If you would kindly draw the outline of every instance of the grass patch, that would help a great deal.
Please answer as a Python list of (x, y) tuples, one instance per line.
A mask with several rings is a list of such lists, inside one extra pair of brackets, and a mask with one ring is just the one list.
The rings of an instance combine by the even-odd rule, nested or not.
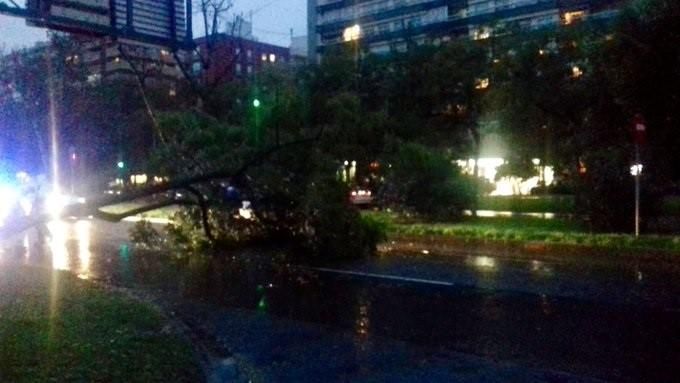
[(98, 288), (67, 273), (29, 267), (11, 267), (3, 264), (0, 273), (0, 381), (23, 382), (71, 381), (84, 382), (196, 382), (202, 379), (193, 357), (190, 345), (175, 335), (166, 334), (162, 331), (163, 321), (159, 313), (152, 308)]
[(628, 234), (611, 234), (590, 233), (586, 231), (576, 222), (566, 220), (554, 219), (550, 220), (530, 217), (494, 218), (468, 218), (458, 223), (434, 223), (418, 221), (412, 218), (404, 218), (395, 213), (377, 212), (364, 212), (383, 222), (389, 236), (409, 236), (418, 237), (437, 236), (450, 237), (468, 241), (493, 241), (510, 243), (537, 242), (549, 244), (571, 245), (614, 250), (655, 250), (680, 252), (680, 236), (643, 235), (638, 238)]

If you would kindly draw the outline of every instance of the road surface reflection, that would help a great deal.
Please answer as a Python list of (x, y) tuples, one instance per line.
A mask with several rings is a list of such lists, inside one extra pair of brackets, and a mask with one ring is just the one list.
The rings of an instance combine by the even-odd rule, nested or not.
[(24, 235), (24, 240), (25, 256), (27, 259), (44, 256), (42, 247), (34, 245), (46, 240), (53, 269), (71, 271), (80, 278), (87, 279), (90, 277), (90, 266), (91, 252), (90, 248), (91, 240), (90, 235), (92, 222), (88, 220), (68, 221), (59, 221), (55, 220), (47, 223), (47, 238), (39, 238), (42, 233), (36, 233), (36, 241), (32, 247), (29, 233)]

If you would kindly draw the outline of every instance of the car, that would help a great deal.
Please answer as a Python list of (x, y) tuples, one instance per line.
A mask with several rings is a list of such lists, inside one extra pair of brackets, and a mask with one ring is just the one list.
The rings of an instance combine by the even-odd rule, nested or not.
[(356, 188), (358, 189), (353, 189), (350, 193), (350, 202), (355, 205), (360, 205), (364, 206), (372, 204), (374, 199), (373, 194), (370, 190), (361, 188)]

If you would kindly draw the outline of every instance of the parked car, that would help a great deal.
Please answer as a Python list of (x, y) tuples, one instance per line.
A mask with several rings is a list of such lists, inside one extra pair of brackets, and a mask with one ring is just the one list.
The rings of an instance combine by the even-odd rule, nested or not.
[(354, 189), (350, 192), (350, 202), (355, 205), (367, 206), (372, 204), (374, 199), (373, 193), (367, 189), (358, 188)]

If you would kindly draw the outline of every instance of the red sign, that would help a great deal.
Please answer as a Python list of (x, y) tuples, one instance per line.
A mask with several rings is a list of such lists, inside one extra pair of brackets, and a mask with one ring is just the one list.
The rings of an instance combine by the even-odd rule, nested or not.
[(638, 145), (643, 145), (646, 140), (646, 123), (642, 115), (638, 113), (634, 116), (632, 130), (634, 142)]

